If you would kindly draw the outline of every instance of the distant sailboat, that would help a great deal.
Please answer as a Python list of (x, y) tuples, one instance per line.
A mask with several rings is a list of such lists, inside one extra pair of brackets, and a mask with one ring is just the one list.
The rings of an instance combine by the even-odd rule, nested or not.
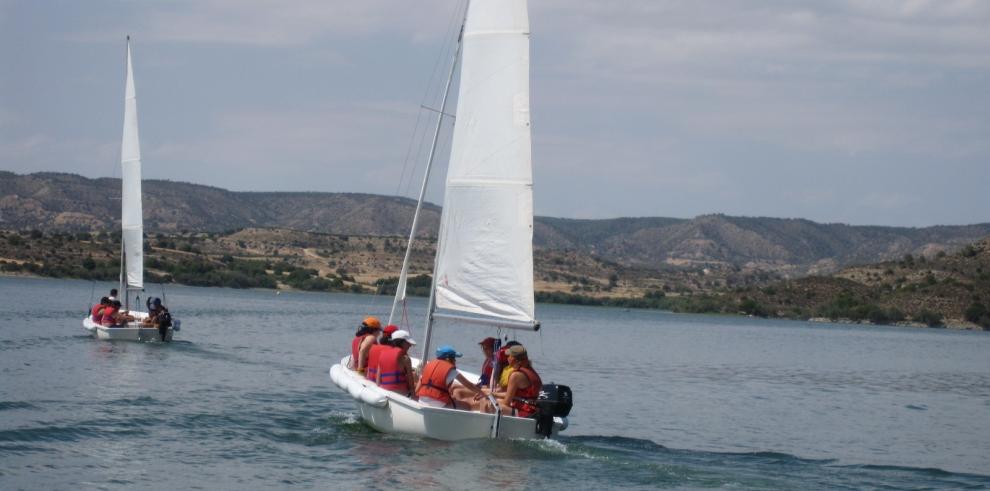
[[(423, 351), (425, 358), (429, 355), (434, 319), (446, 319), (461, 323), (476, 323), (500, 328), (537, 330), (541, 326), (535, 319), (532, 250), (533, 219), (531, 145), (529, 109), (529, 26), (526, 0), (470, 0), (437, 122), (438, 135), (455, 66), (461, 61), (460, 86), (452, 144)], [(349, 355), (331, 368), (330, 378), (356, 400), (363, 421), (381, 432), (410, 434), (445, 440), (481, 438), (526, 438), (540, 435), (549, 436), (567, 427), (568, 392), (565, 411), (559, 401), (541, 400), (544, 413), (536, 419), (425, 406), (405, 396), (381, 388), (348, 367)], [(404, 300), (409, 254), (408, 248), (391, 314)], [(419, 206), (410, 237), (409, 249), (415, 236)], [(432, 164), (437, 139), (435, 134), (429, 160)], [(429, 174), (428, 168), (420, 196), (422, 202)], [(467, 378), (478, 377), (461, 371)]]
[(124, 303), (123, 308), (136, 319), (120, 327), (110, 327), (101, 325), (88, 316), (83, 321), (83, 327), (100, 339), (142, 341), (159, 339), (165, 341), (171, 340), (175, 330), (179, 330), (179, 321), (175, 319), (167, 326), (160, 331), (158, 327), (141, 326), (140, 322), (147, 317), (149, 313), (130, 310), (129, 300), (131, 292), (143, 291), (144, 286), (143, 269), (143, 219), (141, 177), (141, 159), (138, 127), (136, 94), (133, 76), (129, 35), (127, 39), (126, 61), (125, 109), (121, 150), (122, 185), (121, 211), (121, 230), (122, 228), (120, 290)]

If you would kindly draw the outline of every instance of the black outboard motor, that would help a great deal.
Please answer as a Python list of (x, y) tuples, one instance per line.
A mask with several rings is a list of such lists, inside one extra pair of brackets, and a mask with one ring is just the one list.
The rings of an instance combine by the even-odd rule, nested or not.
[(566, 417), (569, 413), (572, 407), (572, 390), (567, 386), (550, 383), (551, 384), (543, 384), (535, 404), (539, 410), (536, 416), (536, 433), (542, 435), (546, 438), (551, 437), (553, 426), (553, 417)]

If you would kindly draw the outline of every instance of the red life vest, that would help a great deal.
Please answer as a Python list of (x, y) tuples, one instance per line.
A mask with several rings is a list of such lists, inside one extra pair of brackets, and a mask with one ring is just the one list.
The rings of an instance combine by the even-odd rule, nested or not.
[(403, 356), (403, 349), (396, 347), (384, 347), (385, 349), (380, 351), (377, 370), (379, 377), (378, 382), (379, 386), (388, 390), (406, 395), (410, 395), (406, 373), (403, 366), (400, 362)]
[(360, 346), (365, 338), (365, 337), (370, 336), (374, 337), (374, 334), (365, 334), (356, 336), (352, 341), (352, 359), (351, 363), (354, 370), (358, 370), (360, 368), (364, 368), (358, 366), (359, 360), (359, 356)]
[(101, 304), (97, 304), (92, 307), (91, 312), (91, 320), (97, 323), (101, 322), (102, 317), (101, 310), (108, 305)]
[(538, 407), (526, 401), (535, 401), (539, 395), (542, 385), (539, 375), (530, 367), (521, 367), (516, 370), (523, 373), (528, 379), (530, 383), (529, 387), (522, 389), (517, 389), (514, 397), (509, 405), (516, 410), (518, 417), (530, 417), (538, 411)]
[(435, 359), (425, 364), (420, 381), (420, 385), (417, 391), (417, 396), (421, 397), (425, 396), (445, 403), (449, 405), (453, 403), (447, 384), (447, 378), (450, 371), (455, 369), (454, 365), (448, 361), (439, 359)]
[(376, 381), (377, 379), (379, 359), (383, 351), (392, 347), (375, 343), (377, 344), (372, 345), (369, 351), (368, 355), (365, 375), (368, 380)]
[(100, 321), (101, 325), (109, 327), (115, 325), (114, 315), (118, 309), (112, 306), (106, 306), (102, 311), (102, 316)]

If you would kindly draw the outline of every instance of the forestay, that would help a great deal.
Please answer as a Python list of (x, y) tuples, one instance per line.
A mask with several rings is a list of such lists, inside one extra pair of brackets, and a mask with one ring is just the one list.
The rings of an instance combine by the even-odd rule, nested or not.
[(133, 79), (130, 45), (128, 41), (127, 49), (126, 72), (125, 106), (121, 153), (122, 173), (122, 211), (121, 220), (126, 269), (126, 279), (127, 287), (138, 289), (143, 287), (143, 225), (142, 218), (141, 161), (138, 128), (136, 94)]
[(470, 5), (464, 32), (459, 94), (440, 230), (435, 289), (437, 308), (523, 322), (534, 322), (534, 304), (532, 249), (533, 220), (529, 85), (529, 25), (526, 0), (473, 0)]

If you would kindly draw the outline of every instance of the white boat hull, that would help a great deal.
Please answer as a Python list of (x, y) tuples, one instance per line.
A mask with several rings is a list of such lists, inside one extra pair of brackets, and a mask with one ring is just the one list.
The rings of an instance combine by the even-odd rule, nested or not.
[[(384, 433), (399, 433), (449, 441), (491, 438), (537, 438), (535, 419), (460, 410), (430, 407), (397, 393), (383, 389), (347, 367), (348, 356), (330, 369), (331, 380), (339, 387), (349, 393), (356, 403), (362, 420), (369, 426)], [(567, 427), (567, 419), (554, 417), (553, 435)], [(468, 379), (473, 376), (463, 372)]]
[[(147, 313), (133, 311), (129, 313), (137, 319), (121, 327), (111, 327), (103, 326), (93, 322), (90, 317), (84, 318), (82, 324), (85, 329), (98, 339), (117, 341), (135, 341), (139, 342), (156, 341), (160, 341), (160, 335), (157, 327), (140, 326), (140, 321), (147, 317)], [(169, 327), (166, 333), (166, 341), (171, 341), (174, 333), (174, 327)]]

